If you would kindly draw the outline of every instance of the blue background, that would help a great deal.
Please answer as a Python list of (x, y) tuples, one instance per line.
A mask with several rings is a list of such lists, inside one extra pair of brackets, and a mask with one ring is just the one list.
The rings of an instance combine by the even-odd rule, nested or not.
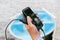
[[(9, 27), (10, 31), (9, 29), (10, 32), (12, 35), (18, 38), (20, 38), (24, 40), (29, 40), (27, 39), (32, 40), (28, 31), (27, 30), (27, 29), (23, 23), (19, 21), (15, 21), (10, 25), (10, 29)], [(53, 30), (55, 26), (53, 25), (55, 25), (54, 22), (53, 18), (45, 11), (43, 10), (38, 10), (34, 11), (37, 12), (37, 17), (38, 15), (41, 20), (42, 20), (43, 24), (43, 29), (45, 33), (45, 35), (46, 35), (50, 34)], [(17, 18), (17, 19), (21, 19), (22, 18), (22, 14), (20, 14)], [(43, 32), (41, 30), (41, 36), (44, 36)]]

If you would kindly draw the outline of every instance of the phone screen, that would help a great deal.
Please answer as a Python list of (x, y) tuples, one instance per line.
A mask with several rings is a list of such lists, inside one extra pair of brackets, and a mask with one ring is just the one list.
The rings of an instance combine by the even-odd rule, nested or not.
[(26, 14), (27, 16), (31, 16), (34, 12), (28, 7), (22, 10), (23, 14)]

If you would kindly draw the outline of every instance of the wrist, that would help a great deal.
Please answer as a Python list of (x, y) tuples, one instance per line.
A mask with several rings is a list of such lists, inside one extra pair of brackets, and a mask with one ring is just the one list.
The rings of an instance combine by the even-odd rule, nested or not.
[(39, 39), (40, 38), (40, 34), (39, 36), (37, 36), (35, 40)]
[(40, 38), (40, 36), (36, 36), (38, 37), (32, 37), (32, 40), (39, 40)]
[(37, 35), (31, 35), (32, 39), (33, 40), (35, 40), (40, 37), (40, 34), (35, 34)]

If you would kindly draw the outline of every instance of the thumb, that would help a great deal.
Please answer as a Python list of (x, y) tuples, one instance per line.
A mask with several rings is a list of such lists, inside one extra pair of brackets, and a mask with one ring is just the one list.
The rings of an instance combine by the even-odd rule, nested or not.
[(32, 21), (31, 23), (32, 19), (28, 16), (27, 17), (27, 22), (28, 24), (32, 24)]

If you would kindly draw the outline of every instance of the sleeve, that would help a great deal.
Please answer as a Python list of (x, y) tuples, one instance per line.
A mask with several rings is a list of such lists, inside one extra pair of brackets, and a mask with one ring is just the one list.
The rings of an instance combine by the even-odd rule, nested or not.
[(39, 38), (36, 38), (36, 40), (45, 40), (41, 37), (37, 37)]

